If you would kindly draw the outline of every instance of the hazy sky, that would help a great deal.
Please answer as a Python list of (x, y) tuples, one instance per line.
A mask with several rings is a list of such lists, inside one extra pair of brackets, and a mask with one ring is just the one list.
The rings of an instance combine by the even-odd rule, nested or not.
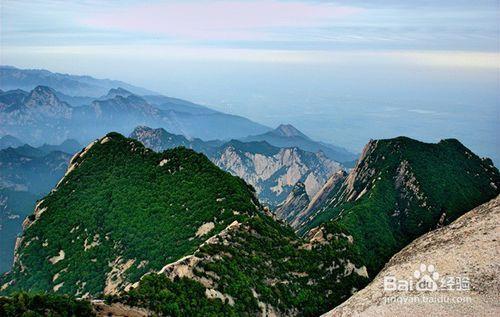
[(244, 115), (272, 127), (282, 122), (293, 124), (315, 138), (336, 143), (358, 151), (368, 139), (407, 135), (432, 142), (447, 137), (457, 137), (474, 150), (500, 161), (499, 131), (500, 115), (500, 1), (484, 1), (383, 1), (121, 1), (18, 1), (0, 0), (1, 63), (26, 68), (44, 68), (55, 71), (124, 80), (165, 94), (207, 104), (224, 111)]

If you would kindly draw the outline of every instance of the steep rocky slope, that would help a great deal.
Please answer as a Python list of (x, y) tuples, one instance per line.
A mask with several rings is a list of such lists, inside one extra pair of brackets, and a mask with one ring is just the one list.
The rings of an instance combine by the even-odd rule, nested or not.
[[(357, 165), (337, 190), (332, 192), (324, 207), (319, 209), (310, 221), (300, 228), (300, 232), (305, 232), (332, 219), (344, 223), (364, 254), (370, 272), (378, 272), (389, 257), (417, 237), (441, 225), (449, 223), (465, 212), (497, 195), (500, 191), (500, 175), (490, 159), (481, 159), (456, 140), (450, 139), (434, 144), (425, 143), (403, 137), (392, 139), (371, 141), (365, 148)], [(369, 224), (369, 230), (359, 230), (360, 224)]]
[[(425, 316), (429, 315), (440, 316), (498, 316), (500, 312), (500, 296), (498, 291), (500, 287), (500, 268), (498, 264), (500, 232), (500, 198), (498, 196), (489, 202), (477, 207), (445, 227), (433, 231), (417, 239), (394, 256), (371, 283), (342, 304), (323, 316), (327, 317), (342, 316)], [(398, 280), (418, 281), (414, 273), (420, 271), (420, 264), (431, 265), (439, 276), (431, 277), (437, 287), (435, 291), (402, 291), (384, 290), (384, 277), (394, 277)], [(451, 290), (441, 287), (441, 282), (452, 281), (455, 288), (456, 279), (469, 281), (469, 285), (457, 285), (465, 288), (463, 291)], [(403, 303), (387, 300), (395, 297), (418, 298), (421, 300)], [(423, 297), (438, 299), (447, 297), (450, 302), (424, 302)], [(422, 274), (433, 274), (425, 270)]]
[(289, 223), (291, 223), (297, 218), (296, 211), (305, 210), (310, 203), (310, 200), (306, 190), (305, 185), (301, 182), (297, 182), (288, 196), (285, 201), (276, 207), (274, 214), (279, 218), (284, 220)]
[(34, 214), (24, 221), (24, 233), (17, 243), (16, 256), (14, 267), (10, 275), (3, 277), (8, 291), (16, 290), (53, 291), (78, 295), (116, 292), (137, 281), (144, 273), (161, 269), (164, 265), (192, 252), (206, 239), (206, 235), (218, 233), (230, 223), (247, 215), (255, 213), (258, 203), (251, 188), (240, 179), (220, 170), (201, 154), (185, 149), (172, 150), (159, 154), (147, 149), (140, 142), (112, 133), (92, 143), (73, 157), (66, 173), (52, 192), (37, 204)]
[(279, 148), (272, 146), (265, 142), (242, 142), (234, 140), (223, 145), (211, 159), (218, 166), (242, 178), (248, 183), (255, 187), (260, 199), (265, 202), (275, 206), (285, 200), (295, 184), (300, 181), (304, 184), (307, 195), (311, 197), (317, 193), (330, 176), (342, 168), (340, 164), (327, 158), (322, 152), (314, 153), (304, 151), (296, 147), (288, 148)]
[(340, 170), (334, 174), (330, 177), (319, 191), (312, 197), (307, 205), (303, 208), (290, 208), (289, 213), (293, 213), (293, 219), (290, 223), (293, 228), (299, 228), (312, 219), (313, 219), (315, 213), (319, 210), (325, 205), (328, 200), (331, 193), (337, 190), (341, 185), (344, 181), (348, 175), (346, 171)]

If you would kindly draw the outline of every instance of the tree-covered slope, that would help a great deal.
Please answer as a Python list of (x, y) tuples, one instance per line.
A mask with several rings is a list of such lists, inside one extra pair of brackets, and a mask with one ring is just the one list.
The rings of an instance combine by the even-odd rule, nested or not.
[(54, 317), (88, 317), (95, 316), (95, 314), (90, 303), (82, 300), (77, 300), (72, 297), (52, 294), (39, 294), (17, 293), (9, 297), (0, 297), (0, 316), (7, 317), (43, 317), (47, 316)]
[(52, 192), (38, 203), (34, 213), (25, 223), (25, 230), (19, 242), (13, 272), (2, 280), (11, 284), (6, 291), (19, 289), (26, 290), (54, 291), (79, 295), (90, 294), (94, 295), (101, 292), (112, 293), (136, 281), (146, 272), (159, 270), (166, 264), (194, 251), (207, 236), (217, 233), (233, 221), (254, 213), (258, 209), (253, 189), (240, 179), (220, 170), (204, 156), (188, 149), (180, 148), (166, 151), (160, 154), (146, 148), (139, 142), (111, 132), (105, 137), (92, 143), (72, 159), (66, 175)]
[(128, 305), (145, 307), (163, 316), (316, 316), (346, 299), (356, 290), (364, 286), (368, 281), (365, 268), (359, 265), (360, 260), (350, 239), (339, 227), (337, 232), (325, 237), (318, 235), (308, 240), (299, 238), (291, 228), (282, 224), (265, 214), (258, 213), (242, 222), (234, 222), (222, 232), (208, 240), (193, 254), (165, 267), (160, 274), (151, 274), (143, 277), (137, 288), (119, 296), (113, 296), (109, 300), (124, 303)]
[(358, 165), (342, 184), (334, 187), (326, 204), (304, 228), (306, 238), (302, 241), (289, 230), (261, 214), (232, 227), (230, 231), (203, 245), (193, 255), (165, 268), (162, 275), (151, 275), (144, 278), (137, 288), (118, 299), (132, 305), (141, 305), (165, 315), (189, 316), (194, 315), (278, 315), (315, 316), (339, 304), (373, 277), (390, 257), (419, 235), (452, 221), (471, 208), (497, 195), (500, 179), (498, 171), (488, 159), (480, 159), (456, 140), (444, 140), (437, 144), (428, 144), (406, 138), (372, 141), (367, 146)]
[(327, 230), (330, 220), (345, 227), (354, 238), (356, 244), (365, 258), (369, 271), (374, 272), (378, 271), (389, 257), (417, 237), (437, 227), (450, 223), (465, 212), (498, 195), (500, 186), (500, 175), (490, 159), (481, 159), (455, 139), (443, 140), (436, 144), (425, 143), (403, 137), (392, 139), (372, 141), (366, 146), (358, 163), (339, 189), (331, 193), (327, 203), (310, 218), (309, 222), (302, 226), (301, 233), (324, 223), (323, 228)]

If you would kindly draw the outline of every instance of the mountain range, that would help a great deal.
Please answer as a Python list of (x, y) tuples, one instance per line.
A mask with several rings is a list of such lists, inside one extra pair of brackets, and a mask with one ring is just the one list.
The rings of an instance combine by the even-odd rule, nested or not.
[(352, 165), (357, 158), (357, 156), (343, 148), (322, 142), (318, 142), (311, 139), (293, 126), (289, 124), (282, 124), (274, 130), (258, 135), (249, 136), (239, 139), (244, 142), (261, 141), (265, 141), (270, 144), (279, 147), (297, 147), (307, 151), (315, 153), (321, 151), (328, 157), (349, 167)]
[(283, 201), (296, 183), (302, 181), (305, 185), (305, 190), (311, 197), (319, 191), (329, 177), (342, 168), (340, 164), (326, 157), (321, 151), (316, 153), (308, 152), (296, 147), (279, 148), (271, 145), (265, 141), (242, 142), (237, 140), (232, 140), (228, 142), (216, 141), (205, 142), (199, 139), (188, 140), (185, 136), (172, 134), (161, 128), (157, 129), (142, 126), (135, 128), (130, 137), (139, 140), (147, 147), (159, 152), (180, 146), (186, 147), (205, 154), (213, 162), (222, 169), (240, 177), (255, 188), (258, 196), (261, 201), (272, 206), (276, 206)]
[(125, 83), (121, 81), (104, 79), (97, 79), (90, 76), (84, 76), (56, 73), (41, 69), (21, 69), (11, 66), (0, 66), (0, 76), (2, 79), (0, 82), (0, 89), (5, 91), (9, 90), (18, 89), (29, 91), (38, 86), (43, 85), (51, 87), (64, 95), (82, 97), (99, 97), (105, 94), (112, 88), (121, 87), (140, 95), (156, 95), (155, 92)]
[(5, 135), (9, 134), (23, 140), (40, 143), (44, 142), (59, 143), (71, 137), (81, 142), (88, 142), (111, 130), (129, 133), (135, 126), (143, 124), (153, 126), (167, 126), (173, 131), (187, 136), (202, 137), (209, 139), (218, 138), (222, 139), (242, 137), (252, 133), (269, 131), (269, 128), (241, 117), (208, 110), (203, 107), (173, 99), (158, 97), (148, 97), (159, 103), (158, 107), (151, 104), (142, 97), (134, 94), (122, 88), (109, 90), (107, 94), (92, 101), (88, 105), (74, 106), (60, 99), (54, 89), (47, 86), (37, 86), (29, 92), (17, 89), (0, 93), (0, 134)]
[[(494, 314), (499, 297), (495, 291), (498, 220), (498, 196), (500, 192), (500, 173), (491, 160), (478, 156), (454, 138), (429, 144), (405, 137), (369, 141), (359, 157), (336, 145), (315, 141), (290, 124), (280, 124), (275, 130), (243, 118), (117, 81), (0, 66), (0, 272), (10, 271), (0, 275), (0, 316), (309, 316), (473, 314)], [(443, 275), (470, 276), (472, 304), (448, 308), (443, 305), (410, 305), (403, 308), (382, 302), (389, 296), (397, 295), (381, 288), (387, 274), (405, 277), (437, 270)], [(412, 290), (402, 295), (418, 295)]]
[(481, 159), (455, 140), (444, 140), (437, 144), (428, 144), (405, 138), (370, 141), (353, 171), (329, 194), (322, 207), (298, 226), (299, 236), (288, 226), (263, 208), (255, 198), (252, 188), (240, 179), (220, 170), (204, 156), (188, 149), (176, 148), (157, 154), (135, 140), (111, 133), (88, 146), (73, 158), (65, 176), (51, 193), (38, 203), (33, 215), (26, 219), (24, 232), (17, 244), (14, 269), (2, 278), (2, 290), (8, 293), (16, 290), (47, 291), (90, 297), (108, 294), (107, 301), (143, 308), (160, 315), (237, 315), (316, 316), (338, 305), (373, 279), (389, 258), (420, 235), (451, 222), (470, 209), (499, 195), (500, 175), (489, 159)]

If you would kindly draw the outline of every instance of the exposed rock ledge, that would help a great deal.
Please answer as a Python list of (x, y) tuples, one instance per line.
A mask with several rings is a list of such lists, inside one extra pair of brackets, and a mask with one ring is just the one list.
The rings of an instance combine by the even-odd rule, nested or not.
[(107, 317), (111, 316), (116, 317), (144, 317), (153, 316), (153, 313), (147, 310), (142, 308), (132, 307), (119, 303), (107, 304), (101, 300), (93, 300), (92, 304), (94, 311), (98, 317)]
[[(500, 316), (500, 264), (499, 260), (500, 248), (500, 196), (467, 213), (448, 226), (433, 231), (417, 239), (392, 258), (385, 267), (368, 286), (354, 295), (348, 300), (323, 316), (327, 317), (350, 316)], [(442, 277), (465, 277), (470, 279), (470, 291), (446, 290), (439, 289), (434, 291), (387, 291), (383, 289), (384, 277), (393, 276), (400, 280), (419, 280), (414, 277), (415, 271), (420, 271), (420, 264), (433, 265), (439, 276), (438, 281), (439, 285)], [(452, 302), (446, 303), (420, 302), (410, 303), (390, 302), (385, 298), (398, 297), (406, 297), (447, 298), (455, 301), (459, 298), (465, 298), (465, 302)]]

